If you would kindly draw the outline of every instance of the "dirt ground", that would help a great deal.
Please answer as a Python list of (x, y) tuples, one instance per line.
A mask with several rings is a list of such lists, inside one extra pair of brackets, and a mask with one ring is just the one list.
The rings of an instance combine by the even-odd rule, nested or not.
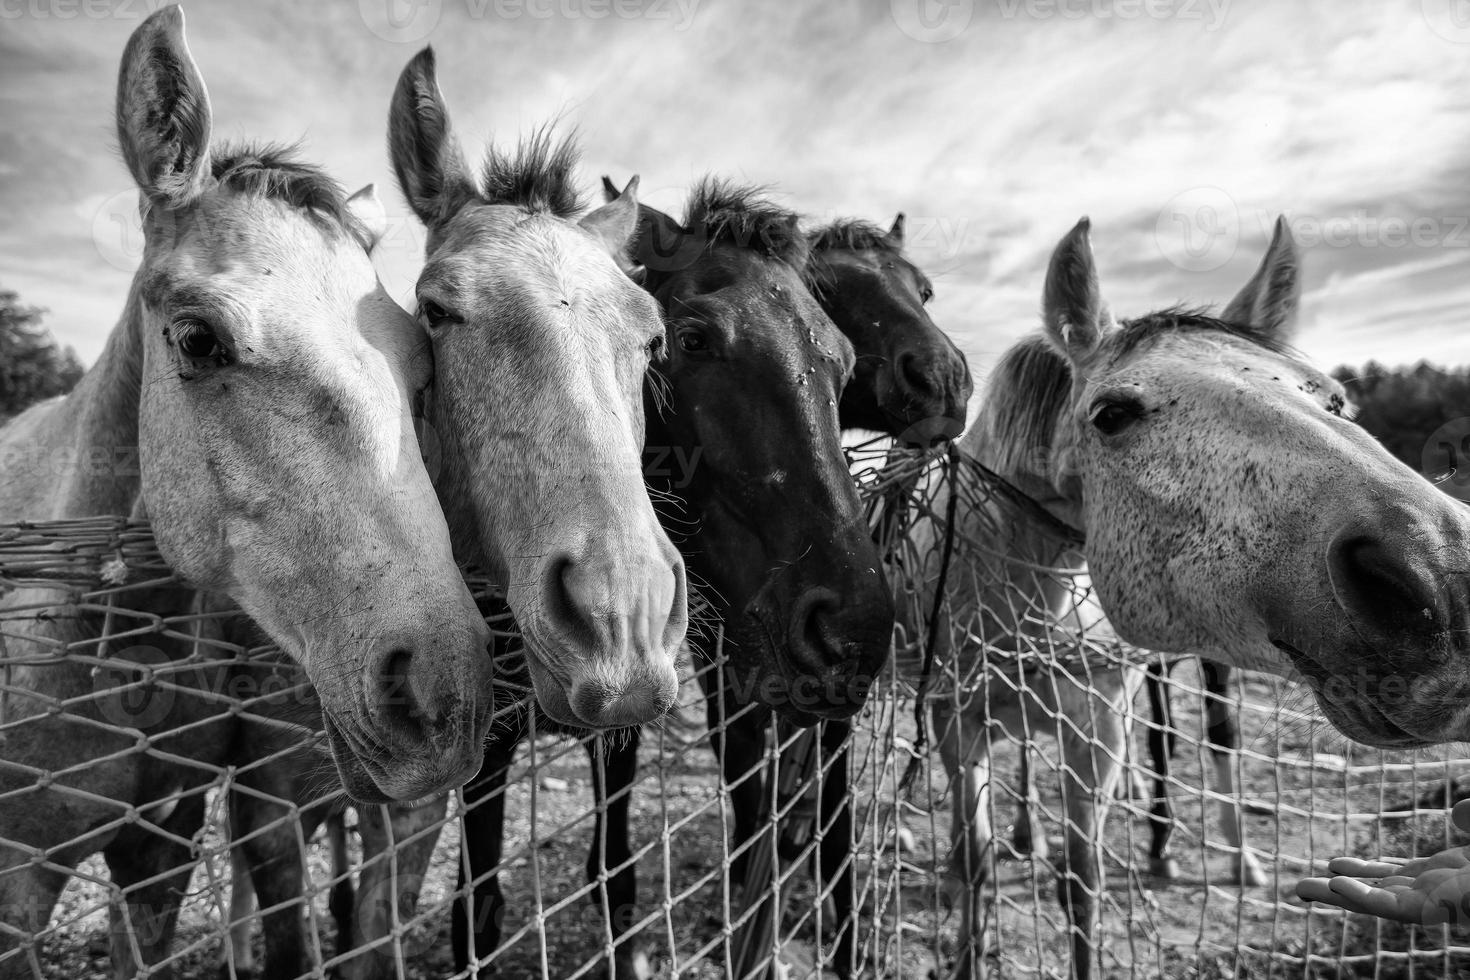
[[(1312, 715), (1304, 696), (1254, 676), (1245, 684), (1239, 769), (1240, 798), (1253, 805), (1246, 836), (1268, 879), (1256, 888), (1229, 884), (1232, 863), (1205, 791), (1211, 757), (1199, 743), (1201, 702), (1192, 665), (1177, 669), (1176, 724), (1182, 734), (1172, 795), (1178, 818), (1172, 849), (1182, 872), (1176, 881), (1159, 880), (1147, 873), (1147, 801), (1120, 799), (1111, 805), (1103, 837), (1106, 878), (1099, 944), (1104, 977), (1470, 977), (1470, 935), (1386, 927), (1304, 909), (1292, 894), (1297, 878), (1334, 855), (1436, 851), (1448, 841), (1442, 809), (1412, 819), (1393, 815), (1470, 767), (1444, 754), (1385, 754), (1348, 746)], [(958, 916), (948, 911), (938, 886), (948, 849), (948, 784), (933, 754), (908, 797), (896, 791), (913, 734), (911, 699), (877, 698), (862, 717), (856, 743), (857, 865), (862, 897), (860, 975), (911, 979), (949, 970), (956, 951)], [(658, 977), (726, 977), (726, 927), (739, 916), (739, 894), (728, 895), (723, 877), (729, 816), (702, 726), (702, 706), (692, 689), (679, 719), (645, 744), (633, 813), (643, 922), (638, 935)], [(509, 791), (506, 857), (502, 878), (509, 904), (504, 946), (493, 959), (503, 978), (599, 976), (605, 934), (599, 909), (587, 897), (583, 868), (591, 830), (591, 792), (584, 752), (572, 741), (545, 738), (519, 756)], [(1007, 787), (1016, 785), (1017, 751), (998, 748), (994, 813), (1002, 854), (988, 892), (985, 973), (995, 977), (1067, 977), (1068, 945), (1051, 863), (1007, 853), (1015, 817)], [(230, 882), (218, 799), (175, 943), (174, 975), (184, 980), (218, 975)], [(67, 891), (44, 957), (46, 980), (101, 980), (108, 975), (105, 868), (94, 860)], [(455, 882), (459, 830), (452, 813), (439, 838), (429, 879), (398, 947), (397, 974), (413, 979), (449, 977), (448, 904)], [(817, 976), (817, 919), (824, 918), (803, 870), (793, 872), (781, 950), (793, 976)], [(335, 942), (325, 894), (331, 870), (320, 837), (309, 848), (318, 961), (331, 974)], [(1038, 736), (1037, 782), (1052, 856), (1061, 851), (1054, 743)], [(1131, 765), (1142, 765), (1142, 730), (1134, 732)]]

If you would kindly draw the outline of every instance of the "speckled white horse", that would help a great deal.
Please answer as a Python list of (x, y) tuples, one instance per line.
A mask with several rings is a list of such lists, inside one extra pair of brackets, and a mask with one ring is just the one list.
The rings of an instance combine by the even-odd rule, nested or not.
[[(1124, 717), (1146, 665), (1090, 668), (1050, 631), (1060, 622), (1097, 630), (1068, 577), (1045, 569), (1088, 570), (1101, 606), (1121, 639), (1154, 651), (1194, 653), (1307, 681), (1333, 725), (1353, 739), (1385, 747), (1416, 746), (1470, 735), (1470, 600), (1470, 521), (1466, 512), (1345, 418), (1342, 388), (1288, 347), (1300, 289), (1297, 253), (1282, 222), (1256, 275), (1220, 314), (1174, 308), (1117, 324), (1102, 302), (1085, 220), (1056, 248), (1045, 279), (1044, 332), (1009, 349), (992, 374), (983, 409), (960, 447), (1037, 501), (1062, 525), (1086, 535), (1083, 550), (1025, 509), (997, 500), (957, 510), (958, 533), (970, 543), (948, 578), (941, 663), (969, 683), (933, 704), (938, 746), (955, 785), (948, 890), (964, 911), (959, 975), (979, 970), (982, 887), (994, 857), (989, 812), (989, 744), (1002, 728), (1018, 736), (1043, 730), (1060, 738), (1067, 840), (1058, 892), (1073, 924), (1072, 972), (1082, 978), (1092, 973), (1099, 881), (1097, 836), (1124, 755)], [(1054, 666), (1025, 668), (1004, 651), (1050, 645), (1058, 655)], [(928, 575), (931, 599), (939, 560), (931, 544)], [(918, 532), (938, 541), (932, 522)]]

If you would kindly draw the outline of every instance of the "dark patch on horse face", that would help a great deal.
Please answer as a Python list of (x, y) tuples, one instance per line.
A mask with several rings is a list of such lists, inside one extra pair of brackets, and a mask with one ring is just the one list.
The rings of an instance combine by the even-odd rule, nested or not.
[(807, 278), (827, 314), (855, 347), (856, 369), (840, 400), (840, 415), (843, 427), (874, 429), (907, 441), (924, 443), (956, 436), (962, 430), (973, 385), (967, 363), (953, 342), (935, 325), (924, 307), (932, 288), (920, 270), (896, 252), (825, 250), (812, 253)]
[[(683, 485), (662, 487), (682, 498), (685, 511), (665, 523), (696, 573), (711, 585), (727, 624), (727, 647), (737, 674), (756, 685), (750, 693), (798, 720), (849, 715), (860, 708), (867, 692), (855, 693), (854, 678), (875, 676), (887, 654), (892, 625), (892, 606), (842, 453), (836, 405), (853, 366), (853, 352), (789, 265), (750, 251), (716, 246), (693, 268), (667, 278), (658, 295), (668, 322), (668, 361), (659, 370), (668, 382), (670, 409), (662, 419), (650, 410), (650, 448), (671, 446), (700, 461)], [(809, 619), (829, 634), (826, 640), (802, 636), (802, 614), (819, 590), (834, 597)], [(697, 332), (701, 349), (687, 350), (686, 332)], [(797, 692), (801, 679), (808, 678), (806, 695)]]

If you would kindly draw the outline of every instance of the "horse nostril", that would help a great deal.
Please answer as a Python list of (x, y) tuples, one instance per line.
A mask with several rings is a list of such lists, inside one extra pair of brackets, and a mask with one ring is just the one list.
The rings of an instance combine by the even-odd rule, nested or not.
[(901, 383), (911, 394), (928, 397), (935, 395), (937, 386), (925, 360), (912, 351), (899, 355), (897, 366)]
[(1329, 574), (1340, 601), (1349, 613), (1355, 613), (1381, 628), (1397, 632), (1433, 633), (1444, 629), (1446, 624), (1441, 622), (1440, 603), (1404, 560), (1383, 541), (1363, 534), (1336, 539), (1329, 550)]
[(548, 562), (544, 583), (546, 616), (560, 629), (568, 633), (575, 643), (588, 647), (594, 647), (598, 641), (592, 601), (588, 594), (588, 584), (577, 563), (567, 555)]
[(818, 588), (810, 590), (798, 599), (792, 620), (793, 646), (801, 653), (801, 659), (818, 671), (838, 664), (844, 659), (844, 646), (834, 621), (841, 609), (837, 594), (830, 589)]
[(411, 675), (413, 656), (409, 649), (395, 646), (380, 655), (378, 674), (378, 693), (377, 714), (390, 728), (411, 730), (423, 727), (426, 719), (412, 688)]
[(439, 725), (446, 705), (436, 704), (432, 692), (427, 701), (416, 691), (413, 676), (413, 651), (405, 646), (392, 646), (378, 656), (378, 702), (372, 710), (379, 722), (390, 731), (421, 739), (425, 731)]

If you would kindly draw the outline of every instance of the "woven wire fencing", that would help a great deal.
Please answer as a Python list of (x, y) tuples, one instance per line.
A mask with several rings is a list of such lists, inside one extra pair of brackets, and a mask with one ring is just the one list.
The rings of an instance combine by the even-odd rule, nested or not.
[[(731, 843), (738, 814), (723, 786), (699, 678), (721, 658), (718, 630), (701, 637), (678, 708), (643, 733), (636, 780), (625, 792), (637, 894), (635, 914), (610, 924), (609, 868), (587, 860), (598, 811), (588, 759), (605, 757), (617, 737), (537, 732), (517, 670), (513, 626), (486, 585), (470, 579), (503, 643), (504, 718), (532, 729), (490, 799), (456, 794), (403, 806), (353, 806), (340, 795), (305, 679), (240, 613), (181, 587), (157, 554), (145, 524), (112, 518), (7, 526), (0, 539), (0, 977), (257, 976), (273, 953), (294, 965), (281, 976), (455, 977), (450, 924), (467, 867), (461, 819), (491, 805), (504, 807), (499, 946), (472, 951), (481, 976), (565, 978), (605, 975), (610, 962), (658, 977), (873, 976), (1067, 977), (1081, 955), (1093, 977), (1448, 977), (1470, 972), (1467, 929), (1405, 927), (1303, 907), (1292, 895), (1296, 880), (1334, 855), (1428, 854), (1456, 842), (1445, 818), (1470, 764), (1449, 752), (1383, 753), (1349, 745), (1313, 714), (1309, 697), (1274, 678), (1238, 674), (1222, 700), (1187, 659), (1167, 673), (1174, 750), (1164, 788), (1172, 805), (1172, 878), (1150, 859), (1156, 774), (1146, 747), (1155, 725), (1142, 690), (1151, 654), (1121, 645), (1093, 608), (1086, 574), (1040, 564), (1003, 532), (1028, 506), (1005, 484), (971, 461), (857, 448), (853, 468), (888, 547), (900, 615), (892, 660), (847, 738), (851, 840), (817, 795), (843, 761), (832, 734), (768, 723), (759, 765), (761, 829), (751, 841)], [(1216, 753), (1205, 731), (1226, 714), (1239, 722), (1240, 750)], [(49, 619), (55, 639), (34, 640), (37, 617)], [(840, 914), (844, 879), (852, 885), (852, 912)], [(1071, 881), (1069, 919), (1057, 883)], [(748, 707), (713, 724), (727, 732)]]

